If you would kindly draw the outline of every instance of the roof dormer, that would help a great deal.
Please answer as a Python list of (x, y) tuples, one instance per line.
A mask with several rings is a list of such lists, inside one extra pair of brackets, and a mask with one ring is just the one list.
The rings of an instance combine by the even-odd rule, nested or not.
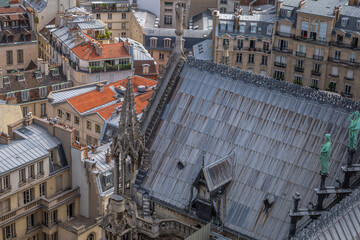
[(346, 27), (346, 26), (348, 22), (349, 18), (345, 17), (344, 16), (341, 20), (341, 25), (342, 27)]

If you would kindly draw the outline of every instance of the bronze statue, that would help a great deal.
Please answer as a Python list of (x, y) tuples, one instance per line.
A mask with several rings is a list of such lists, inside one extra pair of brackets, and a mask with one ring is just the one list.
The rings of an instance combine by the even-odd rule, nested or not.
[(358, 134), (359, 136), (360, 124), (360, 115), (359, 111), (356, 111), (352, 113), (348, 119), (349, 122), (350, 120), (350, 124), (348, 128), (349, 130), (349, 144), (348, 146), (349, 150), (357, 151), (356, 150), (357, 142)]
[(320, 174), (325, 175), (329, 174), (328, 173), (329, 165), (329, 160), (331, 152), (331, 143), (330, 134), (326, 134), (325, 137), (325, 139), (326, 143), (321, 145), (321, 152), (320, 156), (321, 168)]

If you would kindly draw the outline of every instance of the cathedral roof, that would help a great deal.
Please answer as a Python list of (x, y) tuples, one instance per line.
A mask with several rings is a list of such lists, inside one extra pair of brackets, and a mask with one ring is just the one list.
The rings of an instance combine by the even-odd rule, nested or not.
[[(185, 211), (190, 201), (192, 185), (202, 167), (202, 156), (204, 156), (204, 166), (210, 166), (233, 152), (234, 164), (231, 175), (232, 182), (226, 194), (226, 208), (224, 214), (224, 229), (235, 232), (249, 238), (264, 239), (284, 239), (288, 235), (290, 218), (288, 214), (293, 204), (292, 197), (296, 191), (302, 194), (301, 208), (306, 208), (308, 202), (316, 200), (313, 189), (320, 184), (319, 172), (320, 168), (319, 152), (326, 133), (330, 133), (333, 141), (330, 163), (330, 174), (327, 180), (327, 185), (337, 185), (335, 179), (343, 176), (340, 166), (346, 162), (346, 153), (348, 117), (351, 112), (359, 107), (359, 103), (354, 101), (304, 87), (252, 74), (233, 68), (190, 58), (180, 72), (180, 79), (162, 112), (153, 136), (150, 141), (151, 165), (143, 186), (153, 198), (177, 209)], [(264, 201), (270, 193), (276, 199), (269, 210), (265, 210)], [(184, 167), (177, 168), (179, 160)], [(298, 225), (302, 227), (306, 219)]]

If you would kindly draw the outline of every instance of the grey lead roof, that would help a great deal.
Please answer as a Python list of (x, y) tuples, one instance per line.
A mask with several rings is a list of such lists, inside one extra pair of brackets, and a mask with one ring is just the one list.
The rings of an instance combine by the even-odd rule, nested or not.
[(326, 240), (330, 239), (333, 240), (358, 239), (360, 231), (360, 190), (357, 189), (351, 194), (344, 199), (338, 204), (331, 208), (329, 212), (325, 213), (317, 220), (313, 222), (307, 227), (300, 232), (293, 238), (290, 240)]
[[(201, 168), (200, 156), (204, 155), (205, 166), (221, 159), (234, 150), (233, 180), (226, 196), (226, 205), (224, 226), (250, 237), (260, 239), (284, 239), (288, 235), (290, 218), (288, 214), (293, 203), (292, 196), (296, 191), (302, 194), (301, 207), (308, 207), (307, 202), (316, 200), (313, 189), (319, 185), (319, 152), (326, 133), (331, 133), (333, 144), (330, 165), (330, 174), (326, 184), (336, 185), (335, 179), (342, 176), (340, 165), (346, 161), (346, 147), (349, 110), (341, 105), (354, 107), (359, 104), (342, 98), (331, 97), (304, 87), (300, 87), (244, 72), (236, 69), (203, 61), (188, 60), (180, 74), (182, 78), (164, 110), (150, 148), (151, 165), (143, 186), (152, 197), (178, 208), (185, 209), (190, 200), (191, 186)], [(268, 193), (276, 195), (276, 200), (268, 212), (264, 211), (264, 200)], [(182, 170), (177, 167), (179, 160), (185, 166)]]
[(53, 99), (52, 104), (55, 104), (63, 102), (70, 98), (92, 91), (96, 89), (96, 85), (94, 84), (90, 84), (92, 85), (89, 85), (81, 87), (76, 87), (68, 89), (61, 90), (53, 92), (49, 96), (49, 98)]
[(314, 14), (315, 15), (330, 17), (335, 17), (333, 14), (334, 7), (343, 6), (347, 4), (348, 0), (306, 0), (305, 4), (300, 8), (299, 7), (298, 9), (300, 0), (284, 0), (283, 2), (283, 6), (286, 7), (292, 7), (297, 8), (297, 12), (300, 13)]
[(10, 144), (0, 144), (0, 175), (14, 170), (19, 167), (23, 166), (37, 160), (39, 160), (50, 154), (49, 150), (50, 150), (58, 146), (61, 142), (57, 139), (49, 134), (46, 129), (43, 128), (36, 124), (33, 124), (28, 126), (24, 126), (14, 131), (16, 138), (11, 140)]

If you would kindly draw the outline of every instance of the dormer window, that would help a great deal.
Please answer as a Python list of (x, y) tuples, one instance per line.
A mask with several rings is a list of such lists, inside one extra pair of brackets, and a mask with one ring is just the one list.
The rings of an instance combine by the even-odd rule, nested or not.
[(150, 40), (150, 47), (155, 48), (157, 47), (157, 38), (155, 37), (151, 37)]
[(108, 186), (112, 184), (112, 178), (113, 180), (112, 176), (112, 173), (110, 172), (105, 172), (103, 176), (105, 185)]
[(24, 101), (28, 101), (29, 99), (29, 90), (24, 90), (22, 91), (21, 92), (21, 100)]
[(58, 76), (59, 74), (59, 69), (57, 68), (52, 68), (51, 71), (52, 76)]
[(42, 72), (40, 71), (35, 71), (34, 74), (36, 79), (41, 79), (42, 77)]
[(47, 95), (47, 88), (46, 87), (43, 87), (39, 88), (39, 94), (40, 98), (45, 98)]
[(256, 23), (251, 23), (251, 33), (256, 33), (257, 25)]
[(273, 27), (272, 25), (268, 25), (267, 28), (267, 35), (272, 35), (272, 31)]
[(5, 95), (7, 95), (8, 99), (14, 98), (15, 96), (15, 92), (9, 92)]
[(142, 66), (143, 74), (149, 74), (149, 69), (150, 65), (148, 64), (143, 64)]
[(346, 26), (348, 22), (349, 18), (345, 17), (341, 19), (341, 25), (342, 27), (346, 27)]
[(240, 23), (239, 28), (239, 32), (241, 33), (245, 33), (245, 28), (246, 24), (244, 23)]
[(3, 79), (3, 84), (10, 84), (10, 77), (8, 76), (4, 76)]
[(358, 30), (359, 28), (360, 30), (360, 20), (357, 20), (357, 26), (356, 24)]
[(171, 44), (171, 39), (169, 38), (165, 38), (164, 41), (164, 47), (166, 48), (170, 48)]
[(17, 81), (21, 82), (19, 81), (25, 81), (25, 75), (23, 74), (18, 74), (16, 77)]

